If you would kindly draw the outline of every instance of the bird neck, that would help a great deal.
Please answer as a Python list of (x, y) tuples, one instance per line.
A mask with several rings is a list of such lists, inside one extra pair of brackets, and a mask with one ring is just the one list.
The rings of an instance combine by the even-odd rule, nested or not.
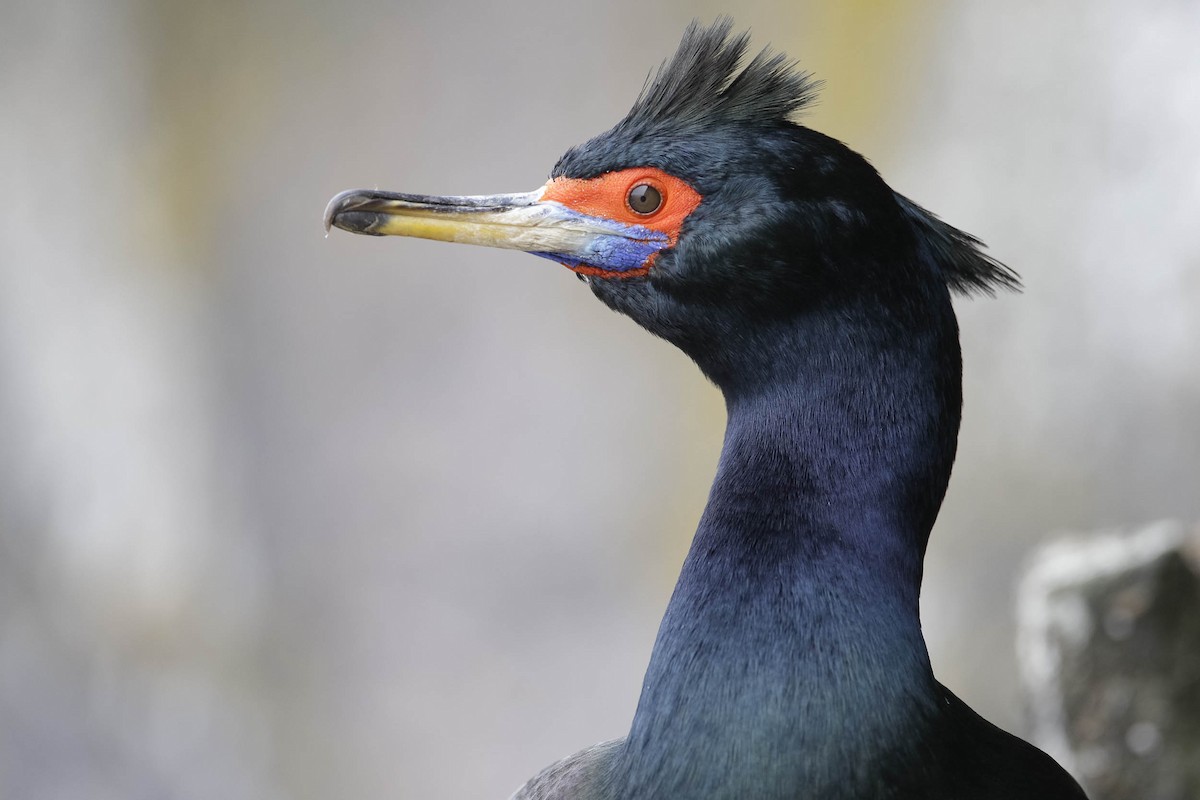
[(793, 797), (797, 786), (826, 788), (808, 796), (841, 797), (848, 772), (846, 765), (902, 758), (920, 720), (932, 710), (936, 690), (917, 614), (924, 547), (946, 487), (957, 439), (961, 377), (956, 328), (947, 300), (941, 317), (879, 322), (878, 312), (838, 315), (839, 323), (811, 319), (771, 331), (768, 358), (747, 368), (753, 379), (723, 381), (729, 423), (715, 482), (655, 645), (623, 761), (628, 797)]

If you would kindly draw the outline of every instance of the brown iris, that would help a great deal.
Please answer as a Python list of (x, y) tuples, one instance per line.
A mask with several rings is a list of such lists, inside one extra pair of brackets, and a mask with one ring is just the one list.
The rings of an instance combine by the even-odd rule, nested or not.
[(640, 183), (630, 190), (627, 200), (629, 207), (636, 213), (642, 215), (652, 214), (662, 206), (662, 195), (658, 189), (647, 183)]

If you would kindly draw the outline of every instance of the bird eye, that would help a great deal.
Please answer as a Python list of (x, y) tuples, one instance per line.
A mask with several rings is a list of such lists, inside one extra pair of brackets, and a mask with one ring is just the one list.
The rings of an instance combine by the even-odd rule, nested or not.
[(632, 188), (629, 193), (627, 200), (629, 207), (636, 213), (642, 215), (648, 215), (658, 210), (662, 204), (662, 196), (659, 190), (647, 183), (641, 183)]

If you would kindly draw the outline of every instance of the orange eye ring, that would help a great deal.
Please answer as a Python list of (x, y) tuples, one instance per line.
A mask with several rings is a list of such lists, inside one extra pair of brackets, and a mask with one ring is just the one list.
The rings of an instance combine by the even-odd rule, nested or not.
[[(636, 167), (608, 173), (586, 179), (560, 177), (552, 180), (545, 187), (542, 200), (556, 202), (583, 214), (610, 220), (624, 225), (638, 226), (666, 234), (672, 246), (677, 241), (683, 221), (702, 202), (699, 193), (685, 181), (662, 170), (652, 167)], [(659, 194), (660, 204), (648, 213), (638, 211), (629, 201), (631, 193), (643, 185), (651, 187)]]

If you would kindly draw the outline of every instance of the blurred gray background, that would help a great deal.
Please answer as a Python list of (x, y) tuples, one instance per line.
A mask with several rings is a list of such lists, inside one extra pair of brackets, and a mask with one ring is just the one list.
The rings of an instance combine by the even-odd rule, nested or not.
[(722, 402), (684, 357), (603, 308), (567, 270), (524, 254), (323, 233), (319, 216), (335, 191), (360, 186), (443, 193), (524, 192), (541, 184), (559, 153), (616, 122), (690, 19), (727, 13), (828, 81), (820, 104), (805, 121), (865, 153), (894, 187), (984, 240), (1026, 279), (1025, 295), (959, 302), (966, 362), (966, 410), (958, 466), (929, 554), (924, 604), (927, 636), (940, 679), (998, 724), (1022, 730), (1013, 648), (1012, 584), (1027, 550), (1054, 532), (1200, 515), (1200, 4), (1192, 0), (1016, 2), (593, 2), (178, 2), (171, 0), (0, 0), (0, 370), (0, 798), (47, 798), (501, 798), (550, 760), (626, 731), (657, 624), (713, 475), (723, 423)]

